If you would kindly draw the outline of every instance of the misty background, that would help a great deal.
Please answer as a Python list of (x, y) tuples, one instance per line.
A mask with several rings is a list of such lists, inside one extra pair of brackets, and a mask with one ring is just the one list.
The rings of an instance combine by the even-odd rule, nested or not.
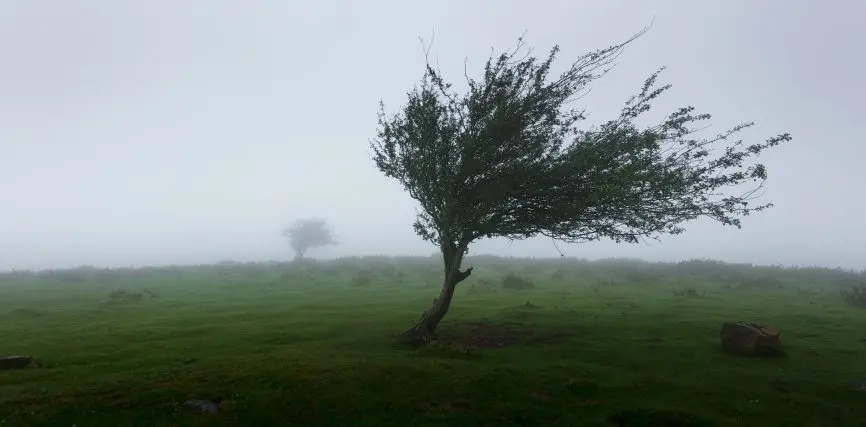
[[(478, 76), (489, 53), (513, 47), (521, 33), (542, 57), (556, 43), (563, 48), (555, 72), (582, 54), (623, 40), (653, 22), (653, 29), (628, 47), (616, 66), (582, 101), (590, 114), (587, 125), (610, 119), (653, 71), (667, 65), (659, 81), (675, 85), (653, 108), (658, 115), (687, 104), (714, 115), (707, 137), (744, 121), (758, 122), (742, 136), (755, 141), (788, 131), (794, 139), (760, 158), (769, 168), (765, 199), (776, 204), (772, 209), (744, 219), (741, 231), (702, 220), (687, 225), (687, 233), (633, 246), (605, 242), (558, 246), (567, 257), (637, 257), (652, 261), (710, 258), (736, 262), (866, 268), (866, 228), (863, 217), (866, 148), (857, 121), (864, 117), (866, 58), (859, 54), (866, 39), (866, 4), (854, 1), (825, 2), (782, 0), (710, 2), (664, 1), (436, 1), (301, 2), (204, 0), (139, 2), (6, 0), (0, 3), (0, 255), (0, 269), (89, 266), (116, 266), (291, 259), (293, 253), (279, 231), (296, 219), (315, 216), (328, 220), (341, 244), (312, 250), (310, 257), (327, 258), (350, 255), (428, 255), (438, 250), (412, 232), (416, 204), (395, 181), (383, 177), (370, 158), (369, 139), (375, 135), (379, 100), (393, 113), (423, 74), (424, 54), (418, 38), (433, 39), (432, 56), (449, 79), (462, 88), (464, 59), (470, 75)], [(492, 240), (475, 243), (469, 253), (548, 257), (560, 255), (550, 240), (542, 238), (518, 242)]]

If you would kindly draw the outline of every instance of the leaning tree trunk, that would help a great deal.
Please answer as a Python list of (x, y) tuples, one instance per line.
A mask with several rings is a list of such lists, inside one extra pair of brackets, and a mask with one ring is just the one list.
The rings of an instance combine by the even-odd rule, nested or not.
[(457, 285), (471, 275), (472, 267), (463, 272), (460, 269), (466, 249), (465, 246), (459, 248), (456, 244), (450, 243), (442, 246), (444, 269), (445, 276), (439, 297), (433, 300), (432, 306), (424, 312), (414, 326), (403, 333), (403, 337), (412, 342), (419, 342), (428, 341), (434, 338), (435, 330), (448, 311)]

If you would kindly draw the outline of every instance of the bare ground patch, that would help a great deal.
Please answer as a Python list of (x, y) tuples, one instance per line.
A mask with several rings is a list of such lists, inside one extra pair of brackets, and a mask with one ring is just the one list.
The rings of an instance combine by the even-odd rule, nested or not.
[(575, 331), (541, 329), (526, 325), (485, 322), (472, 322), (474, 323), (459, 324), (444, 328), (435, 342), (442, 345), (458, 346), (465, 349), (478, 349), (501, 348), (522, 344), (547, 344), (563, 342), (575, 335)]

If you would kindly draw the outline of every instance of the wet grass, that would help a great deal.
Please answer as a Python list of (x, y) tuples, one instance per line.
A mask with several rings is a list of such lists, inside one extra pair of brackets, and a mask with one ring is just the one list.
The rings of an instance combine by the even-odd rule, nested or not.
[[(728, 426), (862, 426), (866, 417), (866, 391), (857, 391), (851, 384), (866, 380), (866, 311), (845, 304), (836, 289), (822, 290), (807, 280), (782, 286), (737, 288), (699, 279), (602, 280), (588, 274), (560, 274), (547, 265), (526, 267), (521, 273), (533, 279), (535, 289), (511, 290), (500, 287), (501, 269), (482, 267), (460, 288), (442, 329), (443, 343), (415, 350), (396, 344), (395, 335), (414, 321), (438, 291), (430, 273), (418, 266), (398, 265), (400, 280), (375, 277), (367, 287), (352, 286), (355, 271), (325, 270), (299, 275), (218, 275), (199, 273), (149, 279), (145, 277), (69, 283), (40, 280), (0, 282), (0, 355), (23, 354), (37, 357), (33, 368), (0, 372), (0, 426), (420, 426)], [(783, 359), (734, 358), (719, 351), (719, 327), (727, 320), (754, 320), (778, 326), (789, 356)], [(218, 415), (195, 414), (182, 404), (189, 399), (209, 399), (221, 405)]]

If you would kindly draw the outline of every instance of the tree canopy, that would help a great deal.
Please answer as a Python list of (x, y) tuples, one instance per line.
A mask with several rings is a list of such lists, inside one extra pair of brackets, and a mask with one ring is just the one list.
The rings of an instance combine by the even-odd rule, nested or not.
[(296, 259), (302, 259), (308, 250), (319, 247), (338, 243), (324, 220), (316, 218), (296, 220), (292, 225), (284, 229), (282, 233), (284, 237), (288, 240), (291, 246), (296, 253)]
[(520, 38), (516, 48), (488, 58), (480, 77), (466, 77), (467, 90), (460, 94), (428, 61), (420, 84), (408, 94), (408, 102), (395, 114), (387, 115), (381, 102), (377, 134), (371, 143), (375, 164), (382, 173), (398, 181), (421, 206), (414, 227), (419, 236), (442, 247), (446, 270), (446, 282), (465, 279), (469, 272), (459, 272), (460, 262), (470, 243), (481, 238), (504, 237), (518, 240), (540, 235), (568, 242), (582, 242), (607, 238), (621, 243), (683, 232), (686, 221), (706, 216), (726, 225), (740, 227), (740, 217), (768, 208), (772, 204), (755, 202), (768, 175), (764, 165), (747, 162), (769, 148), (791, 139), (786, 133), (749, 145), (733, 137), (753, 123), (745, 123), (706, 139), (697, 136), (711, 117), (688, 106), (676, 109), (654, 125), (640, 126), (637, 122), (670, 86), (657, 84), (662, 68), (648, 77), (636, 95), (629, 98), (617, 116), (597, 126), (579, 127), (586, 118), (585, 110), (572, 107), (592, 82), (604, 76), (625, 47), (644, 33), (646, 29), (624, 42), (580, 56), (558, 76), (551, 76), (551, 68), (560, 50), (555, 45), (543, 59), (535, 57)]

